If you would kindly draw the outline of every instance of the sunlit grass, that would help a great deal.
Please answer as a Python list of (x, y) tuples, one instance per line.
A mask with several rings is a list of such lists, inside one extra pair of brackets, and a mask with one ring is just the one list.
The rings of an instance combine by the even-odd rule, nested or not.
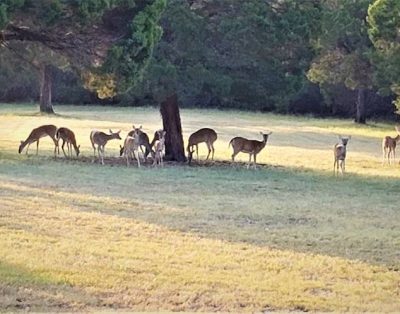
[[(171, 166), (161, 169), (112, 166), (53, 159), (51, 139), (42, 139), (38, 158), (32, 146), (28, 157), (17, 153), (19, 141), (26, 138), (32, 128), (47, 123), (70, 127), (76, 134), (84, 156), (93, 156), (88, 136), (91, 129), (122, 129), (125, 134), (133, 124), (142, 125), (149, 135), (162, 126), (160, 116), (156, 108), (56, 107), (60, 115), (55, 117), (36, 115), (34, 107), (5, 105), (0, 107), (0, 289), (0, 310), (30, 309), (35, 310), (97, 310), (104, 308), (139, 310), (234, 311), (291, 310), (347, 311), (395, 311), (400, 308), (399, 291), (400, 242), (398, 192), (400, 188), (399, 165), (381, 166), (380, 138), (385, 134), (395, 135), (393, 126), (388, 124), (357, 126), (346, 120), (322, 120), (230, 111), (181, 110), (185, 143), (190, 133), (203, 126), (215, 127), (219, 135), (216, 145), (216, 159), (230, 160), (229, 139), (237, 135), (258, 138), (259, 131), (270, 130), (274, 132), (269, 143), (258, 159), (269, 167), (247, 171), (243, 165), (199, 167)], [(332, 177), (332, 147), (338, 134), (351, 134), (347, 166), (348, 174), (343, 178)], [(117, 156), (120, 141), (112, 141), (106, 147), (107, 156)], [(201, 157), (205, 158), (206, 150), (202, 146)], [(238, 160), (247, 161), (247, 155), (242, 155)]]

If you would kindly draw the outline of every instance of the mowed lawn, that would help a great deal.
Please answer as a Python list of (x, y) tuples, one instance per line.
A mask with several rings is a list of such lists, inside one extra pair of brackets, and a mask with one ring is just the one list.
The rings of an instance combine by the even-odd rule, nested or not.
[[(142, 125), (150, 137), (162, 124), (157, 108), (84, 107), (57, 106), (57, 117), (36, 115), (34, 105), (0, 105), (0, 311), (32, 310), (39, 311), (113, 310), (158, 311), (232, 311), (239, 312), (280, 310), (315, 311), (400, 311), (400, 164), (381, 166), (381, 140), (384, 135), (396, 136), (393, 125), (377, 123), (358, 126), (347, 120), (317, 119), (232, 111), (202, 110), (181, 110), (185, 144), (190, 133), (205, 126), (214, 128), (218, 134), (215, 157), (219, 161), (230, 161), (229, 139), (238, 135), (260, 140), (259, 131), (273, 131), (270, 140), (257, 159), (265, 165), (256, 170), (247, 170), (244, 164), (208, 163), (201, 166), (168, 165), (162, 169), (116, 166), (87, 162), (94, 155), (88, 137), (91, 129), (121, 129), (123, 138), (133, 125)], [(39, 156), (35, 156), (35, 144), (31, 147), (29, 156), (17, 152), (19, 141), (26, 138), (31, 129), (45, 123), (69, 127), (75, 131), (85, 163), (78, 159), (68, 160), (61, 156), (54, 161), (52, 142), (49, 138), (41, 140)], [(352, 135), (348, 148), (347, 175), (337, 178), (332, 175), (333, 157), (332, 148), (338, 134)], [(117, 159), (121, 141), (112, 141), (106, 147), (106, 157)], [(205, 146), (200, 147), (200, 158), (207, 156)], [(247, 155), (238, 155), (238, 161), (247, 161)]]

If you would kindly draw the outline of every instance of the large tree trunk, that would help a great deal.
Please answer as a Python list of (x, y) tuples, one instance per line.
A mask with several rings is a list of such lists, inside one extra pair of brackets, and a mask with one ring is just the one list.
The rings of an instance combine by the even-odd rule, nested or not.
[(51, 91), (52, 83), (51, 66), (47, 65), (43, 65), (41, 68), (41, 80), (40, 101), (40, 112), (45, 113), (49, 113), (53, 114), (54, 112), (52, 104), (52, 93)]
[(168, 160), (183, 162), (187, 160), (184, 151), (184, 146), (182, 132), (181, 122), (178, 104), (177, 96), (175, 93), (174, 95), (167, 97), (167, 99), (161, 103), (160, 110), (162, 117), (163, 123), (163, 127), (166, 132), (165, 147), (165, 159)]
[(360, 87), (357, 91), (356, 113), (355, 122), (357, 123), (364, 124), (366, 123), (365, 108), (365, 93), (366, 93), (365, 89), (361, 88)]

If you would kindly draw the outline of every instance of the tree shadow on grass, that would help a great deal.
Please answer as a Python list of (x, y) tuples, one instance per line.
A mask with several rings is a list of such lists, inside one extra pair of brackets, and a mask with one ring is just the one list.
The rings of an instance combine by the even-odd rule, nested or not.
[(14, 265), (0, 260), (0, 311), (14, 312), (15, 311), (37, 311), (41, 312), (56, 311), (75, 311), (90, 307), (96, 307), (99, 301), (93, 296), (81, 289), (72, 286), (67, 283), (58, 282), (45, 275), (32, 272), (22, 266)]
[[(42, 167), (32, 169), (31, 162), (18, 162), (18, 173), (11, 168), (3, 170), (5, 178), (38, 188), (32, 195), (49, 190), (53, 197), (65, 198), (65, 203), (82, 204), (80, 210), (100, 212), (104, 214), (121, 216), (167, 227), (171, 229), (198, 234), (205, 237), (234, 242), (241, 242), (279, 249), (289, 249), (297, 252), (316, 253), (362, 260), (370, 263), (384, 265), (393, 269), (399, 269), (400, 253), (396, 245), (400, 235), (397, 224), (399, 220), (398, 201), (399, 179), (375, 178), (353, 174), (343, 177), (333, 177), (331, 172), (318, 172), (307, 169), (261, 166), (256, 171), (246, 170), (244, 162), (233, 166), (224, 162), (204, 163), (180, 166), (169, 164), (163, 169), (150, 167), (138, 169), (134, 167), (127, 168), (121, 158), (113, 167), (90, 164), (89, 160), (67, 161), (59, 158), (56, 163), (50, 158), (39, 162)], [(85, 197), (95, 197), (97, 202), (91, 203)], [(57, 193), (57, 191), (68, 193), (68, 197)], [(29, 178), (23, 174), (29, 172)]]

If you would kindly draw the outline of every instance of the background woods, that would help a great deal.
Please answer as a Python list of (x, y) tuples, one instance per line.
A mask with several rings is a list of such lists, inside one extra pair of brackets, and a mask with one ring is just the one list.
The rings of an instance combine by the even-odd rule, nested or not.
[(353, 118), (358, 122), (364, 123), (367, 117), (394, 117), (395, 107), (392, 103), (399, 91), (398, 54), (397, 32), (400, 24), (398, 18), (399, 6), (396, 1), (329, 1), (266, 1), (254, 0), (243, 2), (227, 0), (205, 1), (169, 0), (165, 8), (163, 1), (112, 1), (108, 3), (101, 1), (82, 1), (78, 4), (65, 4), (54, 0), (52, 7), (41, 2), (7, 0), (1, 5), (2, 45), (0, 52), (0, 101), (40, 101), (44, 111), (52, 111), (49, 104), (52, 100), (58, 103), (116, 103), (126, 106), (159, 104), (169, 95), (176, 94), (180, 104), (185, 107), (217, 107), (305, 114), (311, 113), (323, 116), (333, 115)]

